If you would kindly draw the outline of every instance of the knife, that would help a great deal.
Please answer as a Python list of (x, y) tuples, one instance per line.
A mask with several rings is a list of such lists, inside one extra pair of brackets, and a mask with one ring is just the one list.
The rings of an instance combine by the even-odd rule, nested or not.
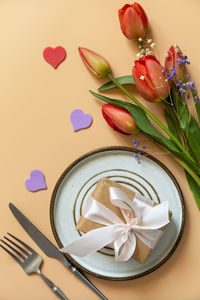
[(11, 203), (9, 203), (9, 207), (11, 211), (21, 225), (24, 229), (35, 242), (44, 253), (49, 257), (57, 259), (65, 266), (71, 270), (74, 275), (75, 275), (92, 289), (100, 298), (104, 300), (108, 300), (90, 281), (86, 278), (84, 274), (73, 265), (71, 263), (55, 246), (52, 242), (47, 239), (44, 234), (37, 229), (20, 211)]

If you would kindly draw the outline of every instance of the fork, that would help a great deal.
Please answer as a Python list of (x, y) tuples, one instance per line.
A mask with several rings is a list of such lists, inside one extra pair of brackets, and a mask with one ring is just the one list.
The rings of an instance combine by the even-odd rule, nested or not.
[[(7, 246), (7, 247), (6, 247), (1, 244), (0, 243), (0, 247), (4, 249), (4, 250), (14, 258), (27, 274), (37, 273), (52, 290), (60, 299), (65, 300), (69, 300), (58, 287), (54, 285), (54, 283), (49, 280), (46, 276), (41, 273), (40, 269), (40, 265), (41, 265), (43, 260), (41, 256), (37, 253), (29, 246), (25, 243), (13, 235), (9, 233), (7, 234), (10, 236), (21, 244), (24, 248), (17, 244), (13, 241), (5, 236), (4, 237), (5, 241), (1, 238), (2, 243)], [(8, 247), (17, 254), (17, 256), (12, 252), (6, 248)], [(7, 242), (9, 242), (14, 246), (12, 246)], [(16, 248), (12, 247), (15, 246)]]

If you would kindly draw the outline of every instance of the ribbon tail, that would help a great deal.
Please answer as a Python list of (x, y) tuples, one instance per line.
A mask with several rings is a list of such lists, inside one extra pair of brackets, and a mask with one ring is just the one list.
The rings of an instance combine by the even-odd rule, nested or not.
[(99, 250), (110, 243), (118, 237), (123, 229), (121, 225), (119, 224), (114, 224), (116, 225), (111, 225), (92, 230), (85, 234), (81, 237), (75, 241), (71, 243), (71, 244), (60, 249), (61, 252), (68, 253), (77, 256), (82, 257), (93, 253)]

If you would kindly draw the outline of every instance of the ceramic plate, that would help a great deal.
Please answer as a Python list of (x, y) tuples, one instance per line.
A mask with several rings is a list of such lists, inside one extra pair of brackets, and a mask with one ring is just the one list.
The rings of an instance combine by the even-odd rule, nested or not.
[(53, 232), (59, 247), (62, 247), (77, 239), (82, 233), (76, 231), (75, 227), (78, 221), (84, 206), (88, 198), (94, 189), (97, 183), (102, 177), (106, 177), (119, 183), (134, 191), (136, 191), (158, 203), (169, 200), (169, 208), (172, 213), (172, 219), (159, 242), (147, 260), (144, 264), (140, 264), (133, 259), (126, 262), (116, 263), (114, 259), (113, 250), (105, 248), (98, 252), (82, 258), (71, 255), (66, 255), (73, 263), (81, 269), (91, 274), (105, 279), (118, 280), (123, 280), (136, 278), (152, 272), (167, 260), (173, 253), (179, 242), (183, 232), (184, 222), (184, 202), (181, 190), (174, 177), (166, 167), (155, 158), (142, 152), (141, 157), (141, 163), (139, 164), (134, 156), (135, 150), (131, 148), (121, 147), (108, 147), (95, 150), (84, 155), (71, 164), (64, 172), (59, 179), (56, 185), (51, 199), (50, 212), (51, 224)]

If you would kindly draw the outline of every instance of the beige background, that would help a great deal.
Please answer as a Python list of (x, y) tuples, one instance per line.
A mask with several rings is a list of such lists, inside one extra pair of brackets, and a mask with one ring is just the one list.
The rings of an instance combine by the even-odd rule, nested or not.
[[(23, 230), (8, 210), (8, 203), (12, 201), (55, 243), (49, 221), (49, 207), (52, 191), (58, 178), (65, 168), (75, 159), (86, 152), (103, 146), (116, 145), (131, 146), (132, 138), (127, 138), (112, 131), (105, 123), (101, 115), (101, 105), (88, 93), (88, 89), (96, 90), (101, 83), (86, 70), (77, 52), (77, 46), (85, 46), (105, 56), (111, 64), (115, 76), (130, 74), (136, 51), (134, 44), (123, 36), (119, 28), (117, 12), (126, 2), (121, 0), (41, 0), (0, 0), (0, 99), (1, 103), (0, 116), (0, 138), (1, 142), (0, 155), (1, 176), (0, 181), (1, 188), (0, 235), (3, 236), (8, 231), (18, 235), (37, 250), (44, 258), (43, 272), (61, 287), (71, 300), (82, 300), (99, 299), (96, 295), (92, 292), (58, 262), (46, 257)], [(185, 197), (187, 216), (185, 231), (180, 244), (172, 257), (161, 267), (150, 275), (133, 281), (121, 282), (106, 281), (88, 276), (109, 299), (146, 300), (200, 300), (200, 286), (199, 282), (200, 272), (200, 223), (199, 212), (189, 189), (182, 169), (158, 148), (139, 135), (137, 140), (147, 145), (147, 152), (152, 153), (172, 171), (182, 188)], [(176, 42), (191, 59), (191, 75), (197, 79), (200, 78), (199, 45), (200, 9), (200, 0), (170, 0), (166, 1), (150, 0), (141, 0), (140, 2), (147, 12), (152, 29), (153, 39), (157, 44), (162, 63), (165, 52), (172, 43)], [(0, 300), (11, 300), (56, 299), (38, 276), (27, 276), (7, 254), (0, 250)], [(61, 45), (67, 49), (67, 59), (56, 71), (43, 60), (42, 52), (45, 47)], [(74, 133), (69, 118), (70, 112), (77, 107), (84, 111), (92, 114), (94, 121), (90, 129)], [(37, 168), (45, 173), (48, 190), (35, 193), (28, 192), (24, 186), (24, 182), (29, 176), (30, 171)], [(157, 115), (161, 114), (159, 105), (146, 103)], [(108, 94), (125, 98), (118, 91), (114, 90)]]

